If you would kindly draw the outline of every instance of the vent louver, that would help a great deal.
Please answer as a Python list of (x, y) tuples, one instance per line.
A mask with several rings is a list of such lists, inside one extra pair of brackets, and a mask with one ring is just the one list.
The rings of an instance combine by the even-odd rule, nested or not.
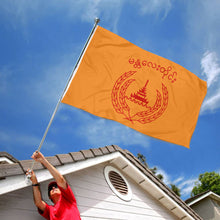
[(128, 194), (128, 188), (126, 183), (120, 175), (114, 171), (110, 171), (109, 174), (109, 178), (113, 186), (114, 186), (117, 191), (124, 195)]

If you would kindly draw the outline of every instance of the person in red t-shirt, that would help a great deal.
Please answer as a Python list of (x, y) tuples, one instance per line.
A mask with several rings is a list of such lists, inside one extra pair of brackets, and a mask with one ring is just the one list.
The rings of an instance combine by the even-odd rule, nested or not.
[(27, 170), (27, 174), (31, 174), (30, 180), (32, 181), (34, 201), (37, 208), (40, 214), (44, 217), (49, 220), (81, 220), (75, 197), (70, 187), (64, 178), (55, 167), (51, 165), (43, 155), (43, 154), (37, 151), (33, 153), (32, 157), (35, 161), (39, 162), (48, 169), (52, 176), (54, 177), (55, 181), (50, 183), (48, 186), (48, 195), (51, 200), (54, 204), (53, 206), (49, 205), (45, 202), (42, 199), (40, 188), (37, 178), (34, 171)]

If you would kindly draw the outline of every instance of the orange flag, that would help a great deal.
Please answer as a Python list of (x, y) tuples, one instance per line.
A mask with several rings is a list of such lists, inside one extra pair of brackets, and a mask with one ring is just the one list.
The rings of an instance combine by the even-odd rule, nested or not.
[(84, 110), (97, 116), (117, 121), (146, 135), (176, 144), (184, 146), (189, 148), (190, 140), (196, 126), (200, 108), (207, 91), (207, 87), (206, 82), (200, 79), (195, 75), (181, 66), (171, 61), (151, 53), (142, 49), (113, 33), (99, 26), (97, 27), (82, 58), (73, 78), (70, 82), (67, 89), (62, 98), (62, 102)]

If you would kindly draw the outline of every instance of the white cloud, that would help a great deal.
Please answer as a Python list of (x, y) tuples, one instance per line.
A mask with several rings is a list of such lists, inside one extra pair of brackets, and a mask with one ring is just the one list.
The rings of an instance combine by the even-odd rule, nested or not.
[(79, 134), (89, 141), (88, 142), (95, 146), (104, 146), (113, 144), (129, 146), (134, 145), (140, 145), (143, 147), (148, 147), (149, 145), (149, 141), (148, 137), (127, 127), (118, 123), (109, 120), (103, 119), (102, 118), (97, 120), (95, 120), (91, 118), (86, 122), (88, 123), (82, 123), (82, 125), (79, 129)]
[(220, 108), (220, 90), (218, 90), (215, 92), (217, 93), (209, 97), (207, 97), (207, 100), (206, 98), (202, 106), (201, 113), (207, 112), (207, 111), (211, 112), (210, 111), (214, 112), (216, 109)]
[(194, 186), (195, 181), (199, 179), (194, 177), (190, 179), (186, 179), (186, 177), (182, 176), (175, 178), (167, 173), (166, 171), (161, 168), (157, 166), (156, 165), (157, 169), (157, 174), (162, 174), (164, 178), (163, 181), (166, 185), (170, 186), (170, 184), (174, 184), (179, 188), (181, 193), (181, 197), (185, 199), (185, 198), (189, 198), (192, 190)]
[(173, 184), (177, 184), (181, 182), (183, 179), (184, 181), (184, 177), (182, 176), (180, 177), (178, 177), (175, 181), (174, 179)]
[[(166, 185), (170, 186), (170, 184), (175, 184), (180, 190), (182, 199), (188, 199), (191, 195), (192, 190), (195, 185), (195, 182), (198, 181), (198, 176), (200, 175), (196, 175), (196, 177), (187, 178), (184, 176), (180, 176), (175, 179), (173, 176), (169, 175), (166, 171), (161, 168), (156, 166), (158, 168), (157, 170), (157, 174), (162, 174), (164, 178), (163, 181)], [(220, 170), (219, 170), (215, 172), (218, 173), (220, 173)]]
[(203, 74), (206, 76), (207, 80), (207, 85), (209, 88), (212, 84), (217, 83), (220, 75), (220, 71), (219, 60), (217, 56), (216, 52), (211, 52), (207, 51), (203, 56), (203, 58), (201, 60), (201, 67), (203, 71)]
[(157, 173), (155, 174), (161, 174), (163, 177), (163, 182), (167, 185), (171, 184), (172, 183), (170, 175), (165, 171), (161, 168), (157, 166), (156, 165), (157, 169)]
[(149, 1), (144, 0), (140, 0), (136, 2), (139, 6), (140, 4), (140, 10), (141, 14), (153, 14), (160, 15), (158, 14), (163, 13), (163, 20), (167, 15), (169, 11), (170, 11), (172, 7), (171, 0), (147, 0)]
[(62, 3), (58, 0), (48, 1), (40, 0), (32, 2), (25, 0), (8, 0), (3, 2), (0, 6), (0, 10), (4, 12), (4, 14), (10, 22), (15, 29), (19, 25), (26, 26), (32, 22), (38, 20), (42, 19), (49, 14), (51, 15), (54, 13), (62, 13), (62, 17), (69, 20), (73, 22), (79, 19), (86, 22), (93, 22), (94, 18), (99, 17), (113, 28), (116, 33), (117, 31), (117, 23), (120, 17), (122, 8), (127, 4), (132, 5), (132, 7), (137, 7), (137, 5), (141, 15), (152, 14), (158, 15), (162, 14), (162, 17), (165, 18), (170, 10), (172, 5), (170, 0), (148, 0), (150, 1), (142, 0), (136, 2), (132, 0), (128, 1), (124, 0), (85, 0), (75, 1), (63, 0)]
[(198, 44), (201, 48), (209, 48), (207, 49), (219, 48), (219, 39), (220, 33), (219, 28), (220, 22), (219, 17), (220, 1), (218, 0), (213, 0), (211, 5), (209, 1), (205, 1), (195, 0), (193, 1), (187, 1), (184, 3), (188, 6), (186, 7), (188, 11), (187, 16), (185, 20), (186, 21), (188, 26), (187, 30), (190, 35), (190, 40), (194, 40), (194, 44)]
[(218, 104), (220, 100), (220, 61), (219, 63), (220, 47), (219, 41), (220, 35), (220, 31), (219, 27), (220, 23), (219, 15), (220, 5), (220, 1), (216, 0), (213, 0), (211, 5), (208, 1), (202, 1), (197, 0), (193, 1), (187, 1), (184, 3), (186, 6), (187, 12), (184, 23), (188, 41), (186, 45), (189, 44), (187, 48), (189, 52), (187, 58), (190, 63), (194, 62), (194, 69), (198, 69), (198, 62), (194, 61), (200, 60), (201, 69), (203, 73), (203, 76), (207, 78), (208, 91), (205, 99), (201, 109), (202, 114), (210, 112), (213, 112), (219, 108), (220, 108), (220, 104)]
[[(122, 6), (124, 1), (122, 0), (114, 0), (110, 1), (106, 0), (100, 0), (90, 1), (84, 0), (86, 1), (81, 1), (82, 5), (82, 11), (81, 16), (82, 20), (90, 22), (91, 21), (96, 17), (100, 17), (101, 19), (114, 22), (115, 18), (116, 20), (120, 14), (121, 6)], [(75, 11), (75, 8), (72, 9)]]
[[(189, 179), (183, 178), (183, 181), (178, 184), (178, 186), (181, 190), (181, 193), (182, 197), (187, 198), (189, 198), (193, 188), (194, 188), (195, 184), (195, 182), (199, 181), (198, 180), (198, 176), (200, 175), (197, 175), (197, 177), (193, 177)], [(219, 173), (220, 173), (220, 170), (218, 170), (214, 172)]]
[(181, 190), (181, 193), (182, 197), (190, 197), (190, 194), (194, 186), (194, 184), (198, 178), (193, 178), (191, 179), (183, 180), (182, 182), (178, 184), (178, 186)]
[(111, 0), (113, 1), (105, 0), (85, 0), (75, 1), (63, 0), (62, 3), (58, 0), (48, 1), (38, 0), (40, 1), (31, 2), (27, 0), (7, 0), (1, 4), (0, 8), (4, 13), (10, 21), (13, 26), (15, 27), (20, 24), (24, 26), (33, 21), (41, 19), (45, 16), (51, 15), (54, 13), (62, 13), (63, 18), (70, 20), (75, 21), (74, 18), (78, 20), (79, 19), (83, 21), (90, 22), (94, 20), (97, 16), (102, 16), (103, 20), (111, 20), (114, 24), (114, 19), (117, 19), (120, 14), (118, 13), (120, 10), (124, 0)]
[[(124, 145), (125, 146), (138, 145), (144, 148), (149, 147), (150, 141), (149, 137), (121, 124), (114, 121), (101, 118), (92, 115), (88, 113), (72, 107), (67, 105), (62, 105), (59, 114), (59, 119), (63, 123), (67, 123), (66, 129), (69, 129), (70, 134), (72, 132), (79, 137), (83, 138), (84, 142), (88, 142), (91, 146), (103, 146), (115, 144), (120, 146)], [(72, 126), (67, 126), (71, 124), (77, 124), (77, 129)]]
[(71, 69), (73, 65), (71, 67), (71, 63), (67, 61), (71, 61), (72, 56), (66, 56), (67, 59), (63, 59), (58, 63), (57, 63), (52, 66), (46, 67), (46, 68), (43, 75), (42, 73), (43, 78), (37, 79), (40, 81), (36, 82), (32, 82), (34, 83), (32, 85), (28, 85), (28, 91), (30, 88), (34, 88), (33, 92), (36, 93), (36, 97), (41, 97), (47, 103), (52, 101), (53, 100), (58, 100), (59, 99), (66, 84), (67, 84), (68, 78), (71, 74)]
[(218, 57), (216, 52), (212, 52), (206, 51), (208, 52), (205, 52), (201, 60), (201, 67), (203, 71), (203, 75), (205, 75), (207, 79), (207, 82), (208, 90), (206, 98), (203, 103), (201, 112), (203, 113), (207, 111), (213, 111), (219, 108), (220, 108), (220, 65)]
[[(4, 132), (6, 131), (0, 131), (0, 141), (3, 146), (3, 143), (6, 147), (7, 148), (16, 147), (16, 148), (20, 146), (25, 147), (33, 148), (37, 149), (40, 143), (41, 138), (32, 135), (20, 133), (13, 131)], [(48, 149), (53, 149), (56, 147), (57, 147), (55, 143), (49, 142), (45, 142), (44, 147)], [(16, 144), (16, 146), (13, 145)]]

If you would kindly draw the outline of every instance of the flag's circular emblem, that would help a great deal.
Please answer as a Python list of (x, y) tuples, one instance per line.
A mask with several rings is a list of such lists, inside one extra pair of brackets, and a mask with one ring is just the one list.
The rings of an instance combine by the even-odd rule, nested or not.
[(129, 94), (127, 90), (136, 79), (129, 78), (134, 75), (138, 71), (130, 71), (126, 72), (117, 79), (113, 87), (111, 96), (112, 100), (112, 104), (115, 110), (119, 114), (124, 115), (125, 119), (130, 121), (133, 123), (136, 121), (142, 124), (149, 123), (159, 118), (163, 114), (166, 109), (168, 105), (168, 91), (166, 86), (162, 82), (161, 86), (162, 96), (160, 90), (156, 89), (154, 97), (155, 100), (153, 105), (149, 105), (147, 88), (150, 81), (143, 82), (143, 86), (137, 90)]

